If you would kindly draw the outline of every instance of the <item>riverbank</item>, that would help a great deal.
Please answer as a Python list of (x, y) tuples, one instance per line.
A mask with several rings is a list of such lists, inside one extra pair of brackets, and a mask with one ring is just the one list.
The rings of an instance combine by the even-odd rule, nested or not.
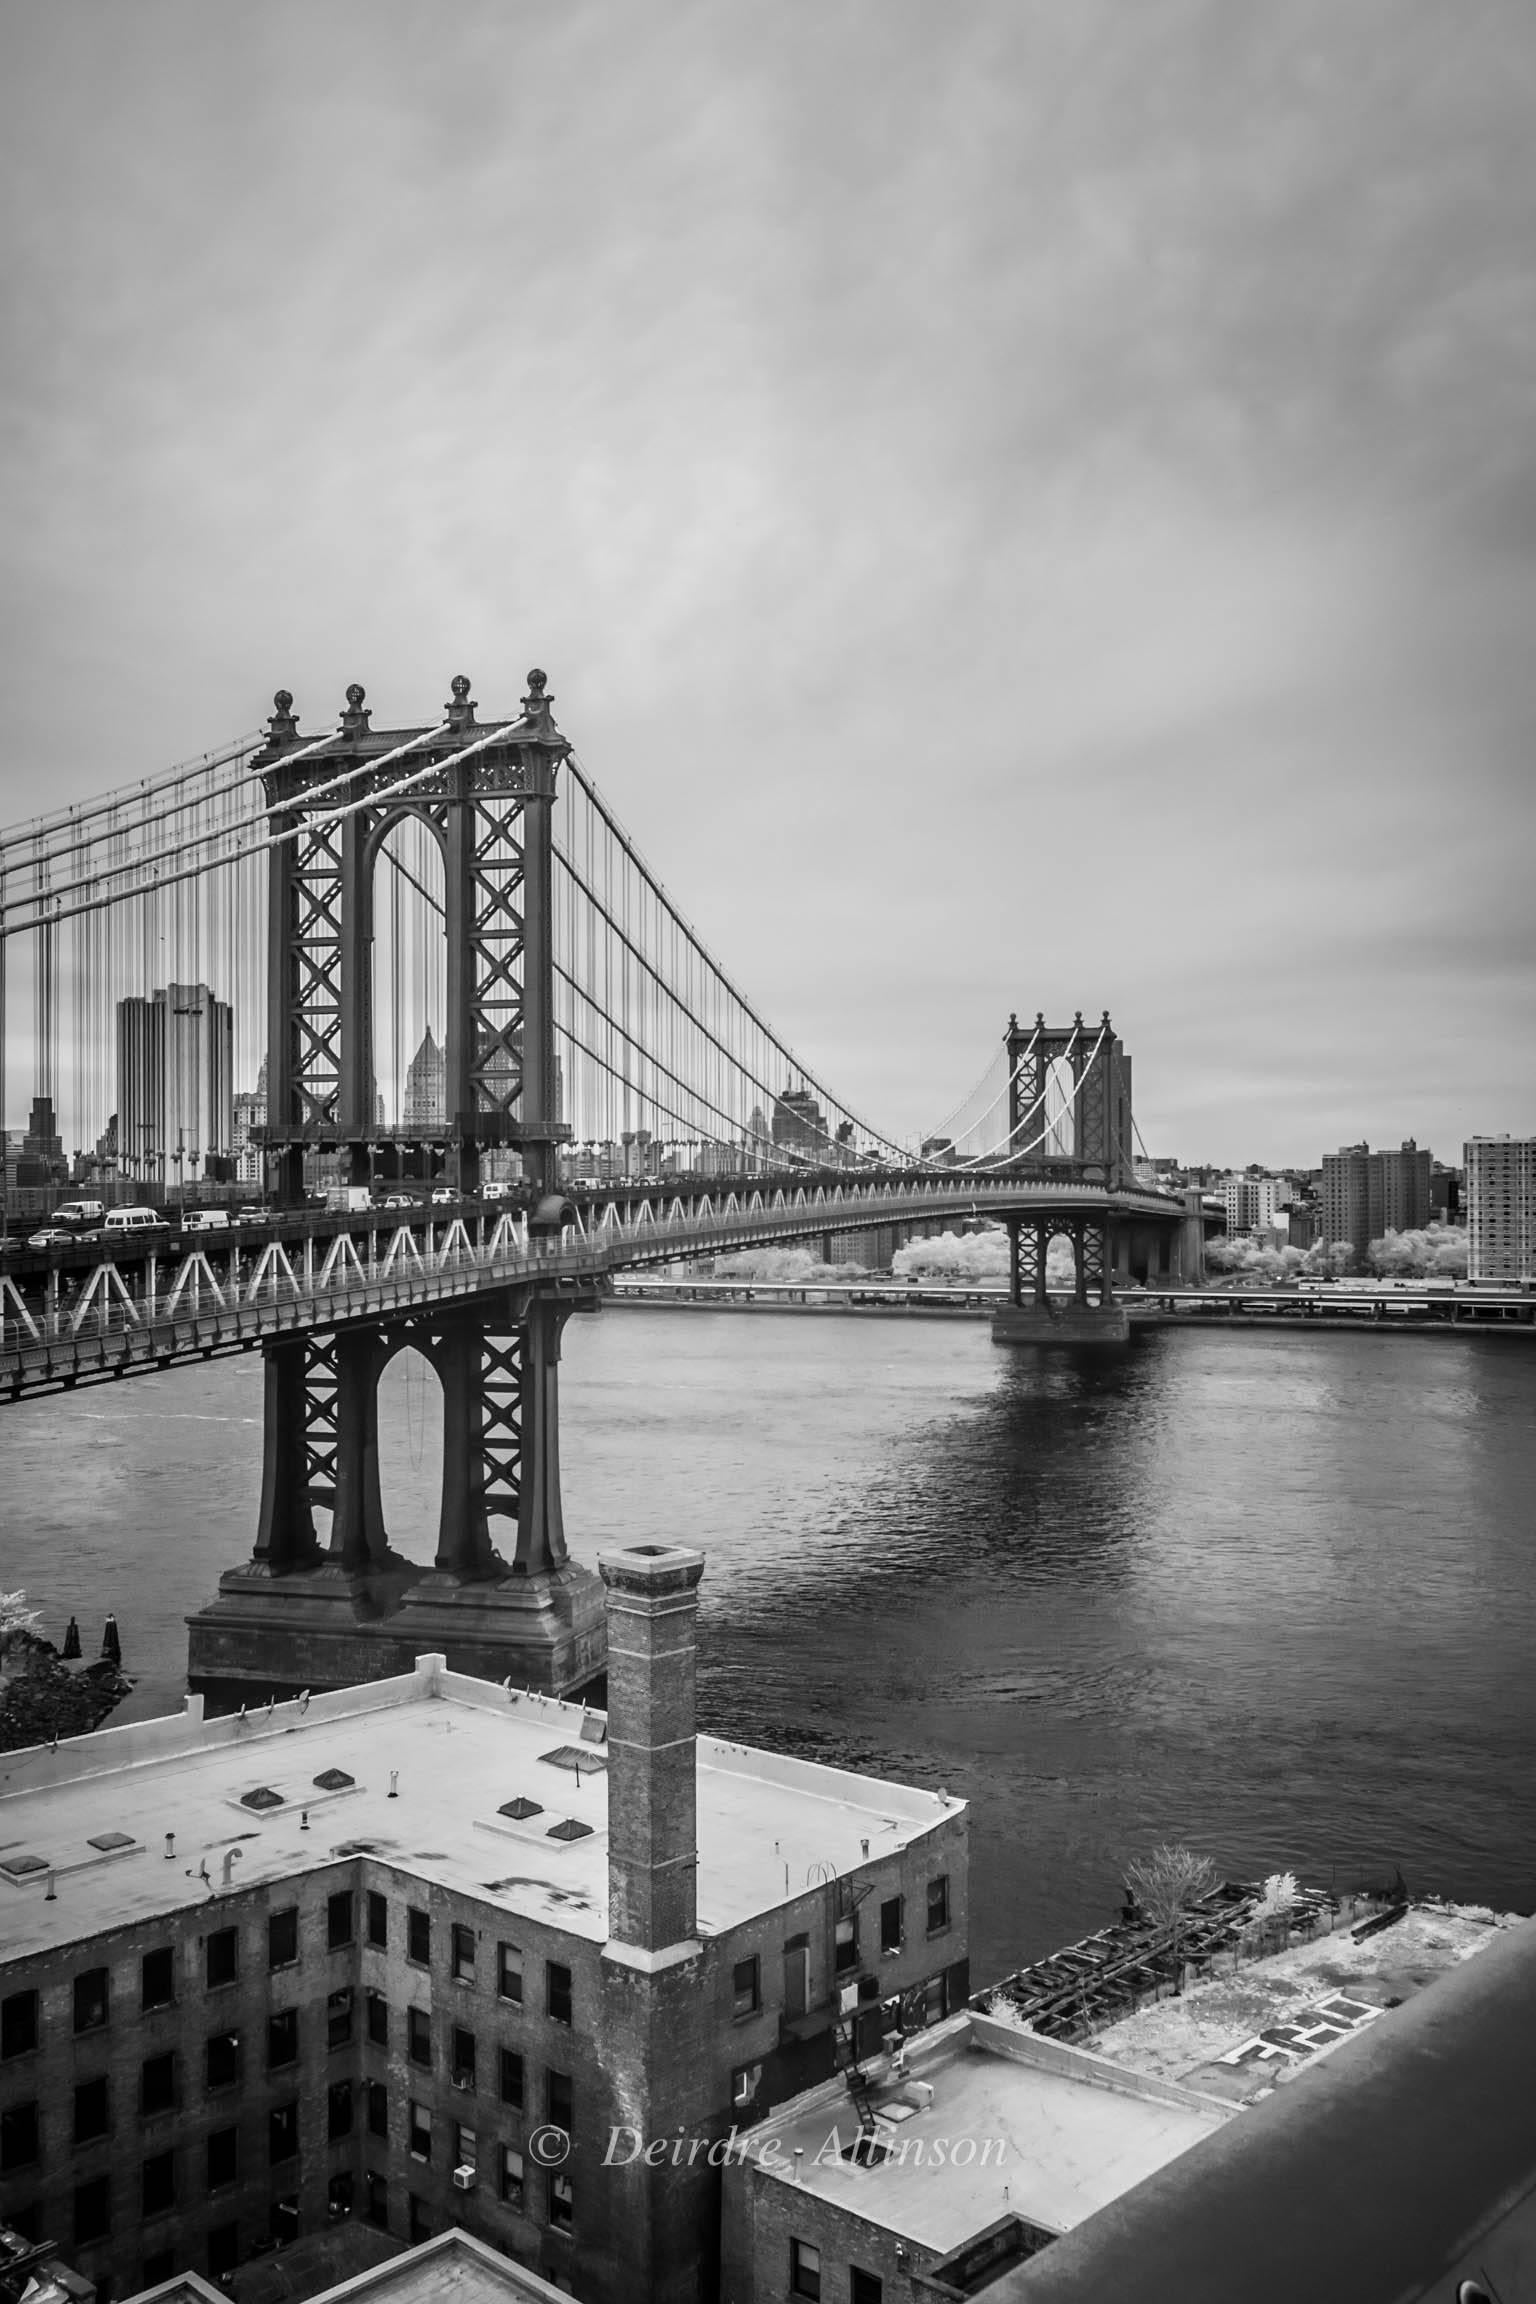
[[(1250, 1294), (1239, 1290), (1195, 1290), (1154, 1294), (1133, 1289), (1119, 1295), (1134, 1328), (1227, 1329), (1474, 1337), (1507, 1336), (1536, 1341), (1536, 1296), (1491, 1293), (1419, 1302), (1395, 1292), (1352, 1295), (1347, 1301)], [(832, 1317), (989, 1320), (1007, 1300), (1003, 1289), (886, 1282), (873, 1277), (864, 1282), (671, 1280), (617, 1276), (607, 1303), (658, 1310), (813, 1314)]]

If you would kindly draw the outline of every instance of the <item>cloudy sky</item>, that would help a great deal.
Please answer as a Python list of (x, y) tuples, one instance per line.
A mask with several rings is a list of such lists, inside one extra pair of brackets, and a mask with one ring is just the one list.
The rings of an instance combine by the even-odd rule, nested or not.
[(760, 0), (395, 5), (395, 0), (0, 0), (0, 243), (6, 308), (0, 453), (0, 815), (8, 820), (164, 767), (258, 722), (281, 683), (317, 731), (361, 679), (382, 724), (432, 720), (462, 668), (487, 712), (513, 704), (539, 662), (586, 764), (735, 977), (837, 1090), (897, 1133), (931, 1124), (978, 1074), (1011, 1009), (1111, 1011), (1135, 1058), (1138, 1118), (1149, 1146), (1190, 1158), (1314, 1161), (1341, 1140), (1417, 1138), (1450, 1156), (1472, 1130), (1536, 1128), (1536, 799), (1536, 21), (1526, 0)]

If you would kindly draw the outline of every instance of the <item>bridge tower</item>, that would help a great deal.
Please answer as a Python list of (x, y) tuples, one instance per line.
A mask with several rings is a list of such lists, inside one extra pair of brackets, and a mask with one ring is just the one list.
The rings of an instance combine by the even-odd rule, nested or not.
[[(303, 1207), (305, 1152), (332, 1153), (347, 1183), (365, 1187), (383, 1148), (409, 1142), (428, 1181), (439, 1164), (459, 1198), (475, 1193), (486, 1147), (516, 1150), (534, 1231), (559, 1227), (552, 905), (552, 808), (568, 742), (555, 726), (544, 672), (532, 671), (519, 720), (483, 730), (462, 674), (438, 727), (373, 731), (362, 686), (350, 686), (336, 739), (320, 749), (300, 737), (291, 694), (279, 690), (261, 755), (270, 837), (266, 1160), (269, 1198), (280, 1210)], [(604, 1669), (602, 1584), (568, 1559), (560, 1503), (557, 1390), (561, 1332), (572, 1311), (596, 1308), (595, 1288), (549, 1282), (397, 1316), (361, 1316), (265, 1345), (264, 1472), (252, 1559), (221, 1577), (218, 1599), (190, 1620), (189, 1681), (217, 1701), (388, 1676), (429, 1650), (447, 1653), (450, 1667), (569, 1693)], [(407, 817), (426, 824), (442, 855), (445, 955), (444, 1110), (441, 1124), (403, 1128), (378, 1121), (373, 1042), (373, 880), (384, 840)], [(394, 1354), (409, 1345), (435, 1368), (443, 1392), (443, 1474), (433, 1566), (426, 1572), (394, 1551), (384, 1524), (378, 1468), (378, 1379)], [(332, 1512), (328, 1546), (317, 1537), (316, 1507)]]
[[(1131, 1061), (1105, 1010), (1098, 1025), (1087, 1024), (1080, 1009), (1069, 1026), (1048, 1025), (1041, 1011), (1030, 1026), (1011, 1015), (1005, 1040), (1009, 1081), (1009, 1169), (1061, 1189), (1072, 1213), (1023, 1215), (1006, 1219), (1010, 1240), (1009, 1303), (992, 1321), (995, 1340), (1014, 1342), (1120, 1342), (1129, 1336), (1128, 1315), (1113, 1293), (1118, 1242), (1111, 1199), (1131, 1178)], [(1046, 1286), (1049, 1243), (1060, 1235), (1070, 1241), (1075, 1286), (1070, 1304), (1053, 1303)]]

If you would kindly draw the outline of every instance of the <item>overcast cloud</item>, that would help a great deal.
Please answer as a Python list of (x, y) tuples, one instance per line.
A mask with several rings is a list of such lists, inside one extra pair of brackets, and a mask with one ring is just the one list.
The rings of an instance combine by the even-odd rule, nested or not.
[(1451, 1158), (1472, 1130), (1536, 1127), (1531, 859), (1536, 849), (1536, 19), (1525, 0), (1062, 0), (588, 4), (14, 0), (0, 7), (5, 348), (0, 442), (1, 816), (10, 819), (160, 768), (258, 722), (281, 683), (317, 731), (360, 678), (381, 724), (432, 719), (462, 668), (486, 712), (509, 705), (539, 662), (586, 765), (736, 978), (842, 1095), (898, 1133), (931, 1123), (977, 1075), (1010, 1010), (1110, 1010), (1135, 1056), (1138, 1119), (1149, 1146), (1189, 1158), (1311, 1160), (1343, 1140), (1416, 1136)]

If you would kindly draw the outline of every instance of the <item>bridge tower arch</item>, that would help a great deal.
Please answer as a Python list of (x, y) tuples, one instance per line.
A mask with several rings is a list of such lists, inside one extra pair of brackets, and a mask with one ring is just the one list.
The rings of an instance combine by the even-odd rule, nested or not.
[[(279, 691), (258, 766), (267, 793), (269, 832), (268, 1106), (265, 1139), (269, 1194), (281, 1210), (303, 1206), (305, 1154), (333, 1153), (347, 1182), (366, 1184), (380, 1138), (421, 1140), (462, 1199), (476, 1193), (484, 1151), (505, 1146), (517, 1154), (530, 1209), (557, 1205), (552, 820), (559, 771), (571, 747), (554, 723), (545, 673), (532, 671), (518, 719), (482, 730), (466, 676), (456, 676), (441, 726), (375, 732), (362, 686), (351, 685), (335, 740), (320, 747), (300, 739), (291, 693)], [(567, 1556), (559, 1483), (558, 1362), (566, 1318), (595, 1302), (595, 1284), (550, 1278), (402, 1317), (385, 1309), (345, 1314), (333, 1328), (266, 1342), (262, 1495), (251, 1562), (221, 1578), (218, 1600), (192, 1620), (189, 1678), (217, 1701), (292, 1686), (332, 1685), (407, 1669), (419, 1651), (443, 1650), (451, 1667), (569, 1692), (602, 1672), (602, 1585)], [(445, 1017), (443, 1125), (409, 1128), (377, 1120), (373, 1000), (374, 880), (386, 842), (406, 818), (422, 820), (442, 853)], [(442, 1382), (445, 1445), (435, 1559), (427, 1572), (390, 1552), (378, 1470), (378, 1379), (389, 1357), (407, 1342), (425, 1353)], [(331, 1511), (329, 1548), (316, 1532), (316, 1509)]]

